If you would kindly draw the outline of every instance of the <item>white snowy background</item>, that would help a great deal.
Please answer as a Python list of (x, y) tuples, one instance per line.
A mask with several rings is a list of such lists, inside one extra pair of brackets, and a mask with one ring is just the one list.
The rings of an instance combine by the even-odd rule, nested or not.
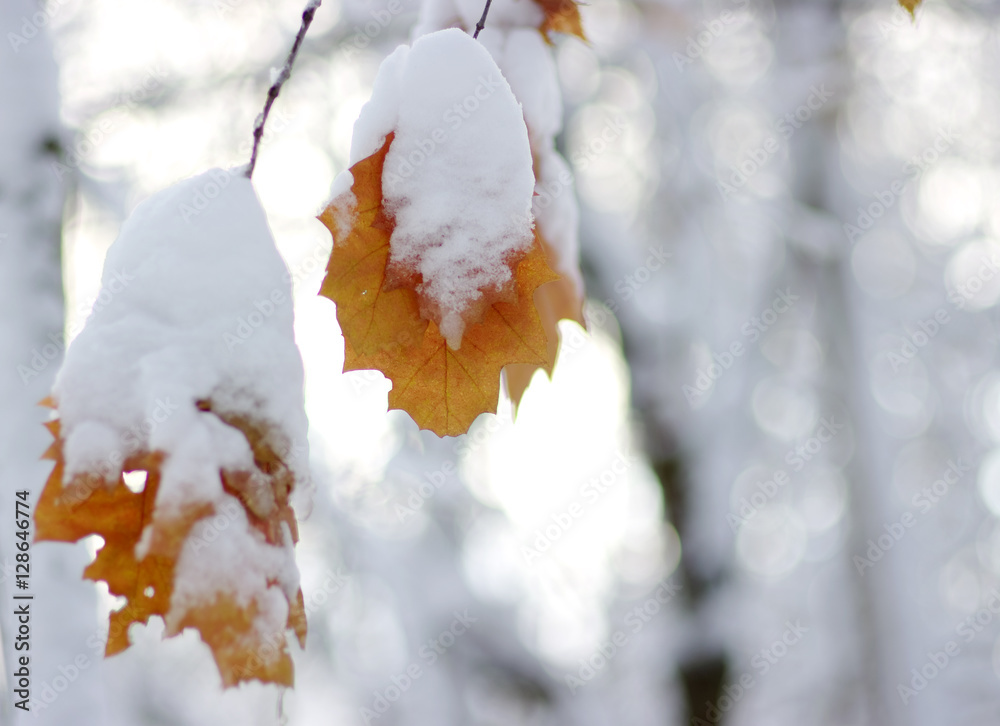
[[(926, 0), (915, 23), (890, 0), (592, 0), (581, 10), (590, 42), (558, 37), (553, 53), (564, 109), (557, 145), (575, 173), (590, 333), (568, 323), (553, 382), (536, 377), (513, 422), (509, 403), (455, 440), (421, 433), (405, 413), (385, 411), (389, 383), (376, 373), (341, 373), (343, 348), (332, 302), (316, 295), (332, 242), (315, 216), (330, 198), (332, 179), (348, 166), (352, 129), (382, 60), (412, 33), (421, 9), (415, 0), (325, 0), (270, 119), (254, 182), (293, 283), (296, 339), (304, 359), (313, 499), (296, 552), (311, 625), (306, 650), (295, 652), (296, 688), (288, 693), (255, 684), (223, 692), (211, 655), (193, 632), (161, 642), (162, 623), (132, 629), (133, 648), (104, 662), (100, 657), (112, 597), (79, 575), (94, 544), (34, 546), (33, 697), (52, 699), (38, 716), (15, 716), (10, 688), (13, 491), (40, 489), (50, 465), (37, 460), (49, 441), (37, 401), (49, 393), (62, 351), (97, 305), (105, 254), (138, 202), (183, 178), (248, 161), (253, 120), (298, 28), (302, 4), (289, 0), (5, 1), (0, 10), (0, 638), (4, 642), (0, 724), (151, 724), (505, 724), (680, 724), (721, 711), (723, 724), (905, 726), (997, 723), (1000, 705), (1000, 546), (1000, 374), (997, 369), (1000, 232), (1000, 4), (991, 0)], [(421, 31), (449, 22), (450, 2), (426, 3)], [(496, 30), (524, 19), (496, 0)], [(960, 651), (942, 668), (928, 668), (952, 640)], [(401, 692), (377, 719), (365, 714), (396, 688)], [(582, 513), (565, 532), (548, 528), (573, 509)], [(886, 211), (868, 225), (857, 210), (884, 203)], [(476, 19), (479, 10), (462, 0), (458, 14)]]

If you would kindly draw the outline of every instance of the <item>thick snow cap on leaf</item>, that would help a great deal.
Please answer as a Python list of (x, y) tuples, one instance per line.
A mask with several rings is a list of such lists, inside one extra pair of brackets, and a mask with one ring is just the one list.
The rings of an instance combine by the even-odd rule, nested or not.
[(480, 34), (480, 39), (496, 61), (522, 107), (530, 138), (537, 184), (533, 201), (533, 213), (540, 232), (556, 257), (554, 264), (555, 271), (572, 281), (581, 300), (584, 293), (582, 276), (579, 270), (578, 213), (573, 187), (573, 175), (565, 161), (555, 149), (555, 137), (562, 128), (562, 99), (552, 52), (540, 33), (533, 29), (492, 29), (488, 27)]
[[(50, 428), (58, 440), (47, 455), (57, 462), (35, 514), (42, 539), (72, 541), (94, 532), (107, 542), (85, 574), (107, 582), (113, 594), (125, 596), (129, 604), (110, 616), (119, 631), (108, 643), (109, 655), (128, 647), (127, 625), (163, 615), (168, 636), (193, 626), (211, 648), (226, 686), (254, 678), (290, 686), (294, 676), (282, 632), (291, 627), (303, 644), (306, 629), (293, 546), (298, 533), (288, 495), (308, 478), (302, 361), (294, 341), (290, 276), (276, 248), (263, 210), (248, 178), (217, 169), (171, 186), (137, 206), (107, 254), (100, 295), (83, 331), (70, 346), (53, 391), (59, 420)], [(148, 472), (142, 493), (129, 494), (120, 476), (124, 462)], [(255, 659), (263, 644), (277, 638), (269, 656)]]
[(67, 479), (80, 472), (101, 472), (110, 482), (117, 478), (122, 461), (135, 453), (159, 451), (167, 455), (157, 508), (191, 500), (214, 501), (222, 494), (219, 469), (244, 470), (253, 468), (253, 455), (243, 434), (203, 408), (209, 399), (215, 411), (261, 422), (286, 441), (271, 441), (299, 482), (307, 479), (306, 421), (303, 406), (303, 368), (294, 337), (290, 279), (252, 185), (240, 174), (217, 169), (171, 186), (141, 203), (124, 223), (119, 236), (107, 253), (101, 291), (84, 329), (70, 346), (54, 388), (64, 440)]
[(489, 51), (509, 83), (516, 98), (521, 105), (533, 149), (551, 143), (562, 127), (562, 95), (552, 51), (542, 35), (534, 28), (522, 28), (502, 29), (489, 25), (480, 34), (479, 39)]
[[(485, 291), (495, 298), (513, 289), (512, 267), (533, 244), (531, 202), (534, 183), (531, 152), (520, 106), (489, 52), (463, 31), (451, 28), (419, 38), (411, 47), (400, 47), (382, 63), (371, 96), (355, 125), (351, 156), (352, 165), (378, 151), (389, 133), (396, 134), (386, 157), (382, 179), (384, 207), (395, 223), (390, 242), (389, 279), (398, 285), (415, 284), (425, 316), (437, 322), (450, 347), (458, 349), (466, 325), (482, 314)], [(348, 187), (348, 176), (334, 182), (337, 189)]]

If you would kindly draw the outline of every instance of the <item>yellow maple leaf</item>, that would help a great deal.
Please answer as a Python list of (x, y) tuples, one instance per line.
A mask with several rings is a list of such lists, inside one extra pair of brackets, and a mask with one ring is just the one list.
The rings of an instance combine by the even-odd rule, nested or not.
[(915, 18), (915, 8), (921, 4), (922, 0), (899, 0), (899, 4), (912, 15), (910, 16)]
[(393, 138), (390, 133), (380, 150), (351, 167), (353, 182), (350, 195), (337, 196), (319, 218), (334, 235), (334, 246), (320, 293), (337, 303), (337, 314), (345, 339), (345, 370), (378, 369), (394, 383), (389, 395), (389, 407), (407, 411), (421, 427), (442, 435), (464, 434), (480, 413), (497, 411), (501, 369), (512, 364), (548, 365), (550, 343), (535, 304), (535, 289), (559, 278), (549, 267), (538, 232), (530, 251), (518, 261), (512, 261), (515, 289), (492, 294), (470, 314), (459, 350), (450, 349), (434, 321), (422, 318), (417, 293), (403, 281), (386, 279), (392, 221), (383, 210), (381, 177), (385, 158)]
[[(35, 540), (73, 542), (95, 533), (105, 541), (92, 563), (84, 571), (85, 578), (106, 582), (111, 593), (125, 598), (125, 605), (109, 615), (109, 635), (104, 655), (110, 656), (129, 648), (128, 628), (134, 623), (147, 623), (152, 614), (168, 619), (175, 584), (177, 559), (195, 524), (218, 513), (213, 505), (205, 503), (185, 507), (169, 517), (156, 515), (155, 505), (164, 457), (161, 452), (141, 452), (125, 460), (121, 470), (146, 472), (145, 486), (137, 493), (128, 487), (122, 474), (112, 483), (95, 473), (80, 473), (66, 481), (60, 422), (56, 419), (45, 424), (55, 440), (43, 457), (56, 462), (34, 510)], [(243, 608), (223, 596), (211, 607), (188, 611), (176, 627), (167, 631), (168, 638), (186, 627), (195, 627), (211, 649), (226, 687), (251, 679), (292, 686), (293, 668), (283, 633), (260, 633), (254, 621), (255, 603)], [(219, 416), (246, 434), (259, 470), (272, 485), (273, 505), (264, 518), (260, 513), (267, 509), (257, 501), (248, 504), (250, 497), (239, 483), (251, 478), (247, 472), (220, 472), (225, 488), (243, 503), (249, 520), (260, 532), (273, 534), (282, 522), (295, 521), (287, 501), (292, 477), (268, 441), (267, 428), (243, 418)], [(301, 590), (290, 604), (286, 627), (294, 631), (301, 645), (305, 637), (305, 614)], [(147, 536), (144, 556), (140, 559), (135, 548)], [(57, 408), (51, 398), (41, 404)], [(292, 528), (293, 539), (297, 539), (297, 530)], [(207, 401), (201, 410), (211, 409)]]

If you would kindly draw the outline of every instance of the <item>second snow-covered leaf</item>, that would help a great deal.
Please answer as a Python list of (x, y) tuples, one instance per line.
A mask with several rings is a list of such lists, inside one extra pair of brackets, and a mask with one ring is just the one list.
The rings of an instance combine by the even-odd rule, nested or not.
[[(46, 456), (56, 462), (34, 513), (38, 540), (74, 541), (95, 533), (105, 541), (85, 576), (107, 582), (111, 593), (127, 598), (125, 606), (110, 615), (109, 656), (129, 647), (129, 626), (162, 616), (168, 638), (192, 626), (210, 647), (225, 686), (252, 679), (292, 686), (293, 669), (285, 630), (304, 643), (305, 616), (294, 556), (297, 528), (289, 497), (308, 477), (302, 363), (294, 341), (290, 280), (251, 183), (243, 176), (217, 169), (159, 192), (136, 208), (107, 254), (100, 301), (79, 336), (70, 344), (50, 402), (59, 417), (48, 425), (56, 440)], [(128, 471), (145, 472), (145, 484), (138, 492), (125, 484)]]
[(335, 239), (321, 294), (334, 299), (346, 343), (345, 369), (378, 368), (393, 381), (389, 406), (408, 411), (420, 426), (445, 436), (464, 433), (478, 414), (497, 410), (501, 369), (510, 364), (551, 365), (550, 342), (535, 306), (537, 288), (558, 278), (549, 267), (531, 215), (534, 178), (531, 151), (521, 109), (488, 51), (466, 34), (452, 28), (425, 36), (393, 53), (381, 66), (371, 100), (361, 112), (352, 143), (352, 167), (335, 181), (335, 198), (320, 217)]

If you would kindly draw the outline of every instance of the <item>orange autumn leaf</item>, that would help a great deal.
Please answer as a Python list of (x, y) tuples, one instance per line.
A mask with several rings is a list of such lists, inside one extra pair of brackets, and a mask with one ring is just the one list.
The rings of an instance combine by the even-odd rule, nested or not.
[(345, 370), (378, 369), (394, 383), (389, 395), (390, 408), (406, 410), (421, 427), (442, 435), (464, 434), (478, 414), (497, 411), (501, 369), (512, 364), (547, 365), (550, 356), (545, 328), (535, 306), (535, 290), (559, 277), (550, 269), (537, 230), (532, 248), (514, 267), (514, 288), (509, 294), (480, 307), (469, 321), (457, 351), (448, 347), (435, 322), (422, 318), (418, 296), (412, 287), (395, 287), (386, 280), (393, 223), (383, 209), (381, 180), (385, 157), (394, 136), (390, 134), (379, 151), (352, 166), (352, 194), (337, 196), (319, 218), (334, 236), (334, 246), (320, 293), (337, 303), (337, 314), (345, 339)]
[[(507, 367), (504, 372), (505, 389), (514, 407), (515, 416), (520, 402), (536, 371), (542, 368), (551, 379), (560, 344), (558, 320), (569, 319), (586, 328), (583, 312), (583, 299), (573, 282), (569, 278), (561, 277), (539, 287), (534, 294), (534, 301), (546, 334), (547, 344), (546, 362), (542, 365), (516, 364)], [(537, 236), (545, 253), (546, 260), (552, 269), (559, 269), (559, 258), (557, 252), (539, 232)], [(540, 155), (533, 152), (533, 171), (537, 184), (542, 181), (542, 164)]]
[[(149, 451), (128, 457), (121, 470), (147, 474), (142, 491), (129, 489), (122, 474), (112, 483), (97, 473), (82, 473), (66, 481), (60, 422), (57, 418), (45, 424), (55, 440), (43, 457), (56, 462), (35, 508), (35, 541), (74, 542), (89, 535), (99, 535), (105, 542), (83, 574), (88, 579), (106, 582), (111, 594), (125, 598), (125, 605), (109, 615), (109, 635), (104, 655), (110, 656), (129, 648), (128, 628), (134, 623), (147, 623), (153, 614), (170, 621), (171, 600), (176, 584), (178, 558), (196, 523), (219, 513), (209, 502), (189, 506), (169, 516), (156, 516), (155, 503), (160, 484), (163, 454)], [(187, 627), (195, 627), (212, 650), (225, 686), (253, 679), (289, 686), (293, 685), (293, 668), (283, 634), (260, 633), (253, 622), (254, 603), (242, 608), (222, 597), (215, 605), (199, 610), (189, 610), (174, 628), (167, 628), (167, 638)], [(241, 482), (254, 477), (248, 472), (219, 472), (227, 489), (245, 505), (248, 518), (260, 532), (273, 532), (277, 522), (287, 522), (292, 513), (287, 501), (288, 481), (279, 457), (265, 441), (264, 428), (227, 420), (246, 435), (261, 474), (275, 485), (267, 521), (253, 511)], [(301, 645), (305, 637), (305, 615), (301, 590), (294, 602), (290, 602), (286, 628), (294, 630)], [(140, 558), (136, 550), (142, 540), (145, 554)], [(51, 398), (41, 404), (56, 408)], [(253, 502), (260, 512), (267, 508)], [(275, 647), (275, 635), (281, 638)]]
[(540, 286), (557, 278), (547, 264), (536, 233), (536, 244), (516, 268), (517, 298), (514, 302), (498, 301), (488, 308), (481, 321), (468, 327), (459, 350), (450, 349), (434, 323), (430, 323), (420, 346), (407, 350), (405, 355), (395, 355), (385, 351), (370, 355), (359, 354), (348, 341), (345, 351), (345, 371), (372, 368), (380, 370), (394, 382), (389, 395), (390, 408), (406, 410), (422, 428), (430, 429), (439, 435), (457, 435), (465, 433), (479, 414), (497, 411), (501, 369), (512, 364), (546, 365), (547, 341), (545, 331), (533, 300), (533, 294)]
[[(168, 635), (177, 634), (187, 627), (196, 628), (215, 655), (225, 687), (233, 686), (242, 681), (254, 679), (289, 686), (294, 682), (292, 662), (283, 636), (279, 632), (263, 637), (256, 628), (257, 604), (252, 600), (249, 606), (241, 605), (228, 593), (220, 593), (211, 607), (190, 609), (176, 624), (168, 624)], [(198, 401), (199, 410), (211, 411), (225, 423), (243, 433), (252, 450), (255, 471), (236, 471), (224, 470), (220, 472), (224, 491), (240, 500), (250, 525), (272, 546), (282, 546), (282, 527), (288, 528), (293, 543), (298, 541), (298, 527), (289, 498), (296, 482), (278, 450), (288, 448), (288, 442), (276, 437), (268, 427), (244, 414), (236, 414), (213, 409), (211, 401)], [(300, 587), (294, 599), (287, 601), (289, 609), (285, 628), (293, 631), (300, 646), (305, 647), (307, 626), (303, 595)]]
[(555, 32), (574, 35), (585, 41), (579, 9), (579, 4), (574, 0), (534, 0), (543, 10), (545, 17), (539, 29), (545, 37), (547, 41), (551, 42), (550, 33)]
[[(534, 302), (545, 332), (547, 345), (545, 362), (541, 365), (518, 363), (506, 367), (504, 373), (507, 394), (516, 409), (535, 372), (541, 368), (551, 377), (558, 353), (560, 340), (558, 320), (569, 319), (585, 327), (581, 300), (573, 283), (566, 278), (562, 277), (540, 286), (534, 293)], [(553, 257), (546, 242), (541, 238), (550, 266), (554, 266)]]
[(104, 539), (104, 545), (84, 572), (85, 577), (94, 581), (105, 580), (112, 595), (126, 597), (125, 607), (111, 613), (106, 655), (113, 655), (128, 648), (128, 628), (133, 622), (147, 623), (151, 615), (166, 616), (173, 587), (175, 562), (181, 546), (194, 522), (212, 511), (196, 511), (157, 528), (157, 545), (141, 563), (136, 559), (135, 548), (146, 525), (152, 522), (152, 510), (159, 484), (159, 457), (152, 455), (131, 458), (125, 465), (128, 470), (147, 472), (146, 486), (141, 493), (131, 492), (122, 478), (111, 487), (99, 476), (78, 476), (69, 487), (64, 486), (64, 462), (59, 439), (59, 423), (56, 419), (47, 425), (57, 440), (45, 457), (56, 461), (35, 510), (36, 541), (56, 541), (73, 542), (95, 533)]
[[(319, 218), (334, 236), (335, 242), (320, 293), (336, 303), (338, 320), (345, 336), (359, 352), (366, 354), (405, 345), (412, 345), (422, 339), (427, 322), (420, 317), (417, 293), (411, 288), (387, 289), (386, 271), (390, 252), (389, 242), (393, 227), (382, 208), (382, 175), (385, 158), (394, 136), (390, 133), (380, 150), (351, 167), (353, 201), (342, 196), (333, 200)], [(348, 225), (348, 230), (340, 230), (339, 225)]]

